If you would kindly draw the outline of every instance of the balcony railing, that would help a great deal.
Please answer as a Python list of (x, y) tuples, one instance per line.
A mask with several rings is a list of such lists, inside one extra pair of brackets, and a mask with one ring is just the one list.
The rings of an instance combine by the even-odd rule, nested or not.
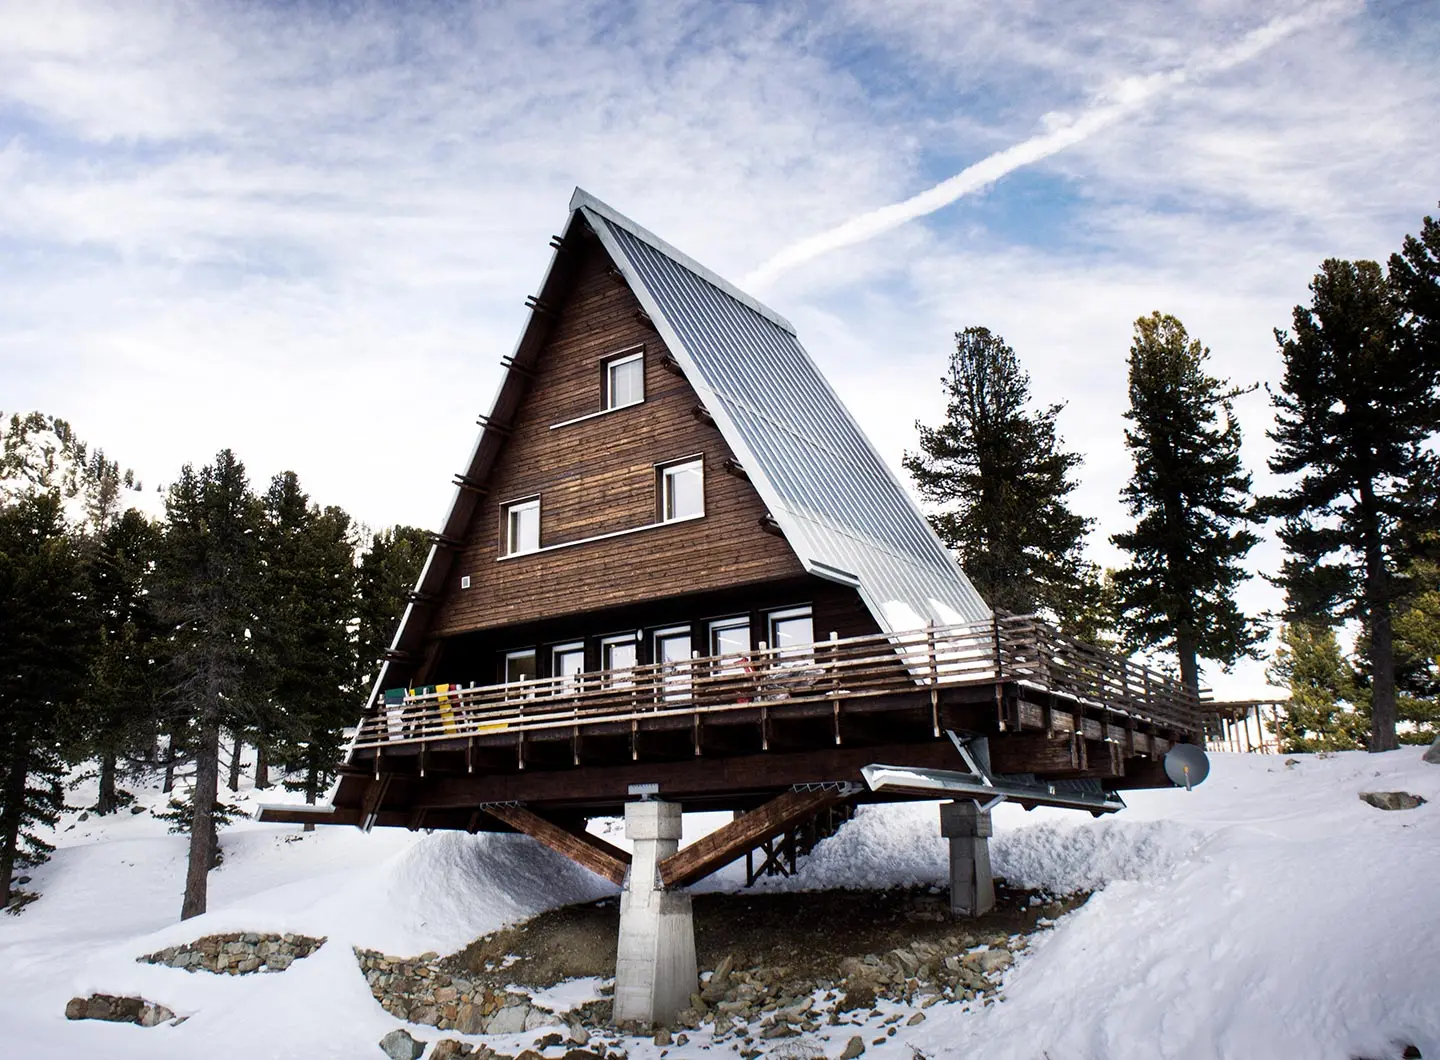
[(1150, 724), (1185, 732), (1200, 732), (1200, 702), (1193, 692), (1172, 677), (1064, 634), (1034, 616), (999, 616), (985, 622), (825, 641), (801, 648), (779, 648), (494, 685), (447, 686), (391, 692), (363, 720), (352, 746), (355, 750), (481, 735), (638, 722), (661, 717), (746, 711), (785, 704), (828, 703), (920, 692), (933, 688), (1011, 683), (1058, 695), (1076, 705), (1107, 712), (1113, 721)]

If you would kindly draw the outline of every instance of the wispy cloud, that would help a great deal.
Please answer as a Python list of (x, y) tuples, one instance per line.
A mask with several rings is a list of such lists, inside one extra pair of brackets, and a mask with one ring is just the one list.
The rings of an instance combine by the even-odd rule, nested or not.
[(981, 190), (1018, 169), (1043, 160), (1093, 137), (1096, 133), (1131, 116), (1169, 92), (1253, 60), (1275, 44), (1297, 32), (1356, 10), (1357, 3), (1322, 3), (1293, 14), (1279, 17), (1248, 33), (1235, 44), (1214, 50), (1169, 71), (1125, 78), (1103, 92), (1079, 115), (1048, 114), (1042, 122), (1047, 129), (1021, 142), (991, 154), (957, 174), (905, 200), (872, 210), (781, 250), (746, 276), (744, 285), (762, 289), (782, 273), (832, 251), (865, 241), (943, 208), (965, 196)]

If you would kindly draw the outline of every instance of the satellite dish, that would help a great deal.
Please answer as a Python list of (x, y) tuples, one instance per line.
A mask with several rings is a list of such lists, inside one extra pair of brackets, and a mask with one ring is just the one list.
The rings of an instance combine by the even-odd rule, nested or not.
[(1193, 744), (1176, 744), (1164, 757), (1164, 768), (1167, 775), (1176, 786), (1183, 786), (1188, 790), (1204, 781), (1208, 775), (1210, 766), (1207, 756), (1202, 748)]

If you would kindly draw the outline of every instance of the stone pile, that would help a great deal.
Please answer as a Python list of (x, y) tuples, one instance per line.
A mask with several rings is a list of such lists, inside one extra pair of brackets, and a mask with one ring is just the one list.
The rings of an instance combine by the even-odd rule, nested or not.
[(184, 1017), (177, 1019), (175, 1013), (165, 1006), (138, 998), (96, 994), (87, 998), (76, 997), (66, 1004), (65, 1017), (70, 1020), (96, 1020), (132, 1023), (144, 1027), (153, 1027), (169, 1021), (182, 1022)]
[[(690, 1007), (680, 1012), (675, 1024), (686, 1031), (713, 1025), (716, 1041), (735, 1036), (743, 1040), (787, 1038), (817, 1030), (821, 1026), (863, 1021), (878, 1015), (877, 1002), (887, 1000), (926, 1007), (942, 1001), (984, 1001), (997, 993), (1001, 974), (1013, 963), (1013, 952), (1026, 946), (1024, 936), (996, 936), (981, 945), (972, 936), (958, 935), (841, 961), (838, 979), (791, 977), (783, 967), (735, 970), (729, 957), (719, 963), (699, 993), (690, 996)], [(923, 1022), (923, 1012), (910, 1016), (911, 1023)]]
[(187, 944), (169, 948), (137, 958), (139, 962), (181, 968), (191, 972), (202, 970), (220, 974), (248, 974), (260, 971), (275, 972), (285, 971), (295, 960), (308, 957), (324, 943), (325, 939), (292, 934), (233, 933), (203, 937)]
[[(1001, 976), (1026, 944), (1025, 936), (992, 936), (985, 940), (961, 932), (933, 941), (921, 941), (883, 953), (843, 959), (834, 978), (794, 975), (785, 967), (758, 966), (738, 970), (729, 956), (719, 963), (670, 1028), (621, 1027), (628, 1033), (654, 1033), (656, 1045), (685, 1045), (690, 1032), (710, 1027), (718, 1041), (736, 1039), (746, 1055), (762, 1041), (789, 1038), (818, 1030), (822, 1025), (861, 1024), (880, 1015), (877, 1003), (886, 1000), (925, 1007), (941, 1002), (987, 1001), (997, 993)], [(585, 1046), (592, 1032), (608, 1029), (611, 1014), (609, 1000), (594, 1001), (561, 1017), (536, 1007), (519, 988), (484, 983), (458, 972), (453, 962), (430, 952), (415, 958), (390, 957), (376, 951), (356, 949), (357, 960), (375, 999), (386, 1011), (401, 1019), (466, 1034), (516, 1033), (554, 1026), (564, 1032), (547, 1035), (556, 1045)], [(437, 1055), (469, 1056), (460, 1042), (445, 1045)], [(492, 1060), (484, 1047), (475, 1052), (476, 1060)], [(923, 1010), (908, 1017), (911, 1025), (924, 1020)], [(885, 1034), (892, 1037), (898, 1028), (890, 1025)]]
[[(553, 1013), (531, 1005), (528, 995), (454, 974), (436, 953), (427, 953), (415, 958), (400, 958), (357, 948), (355, 955), (372, 994), (383, 1009), (401, 1019), (467, 1034), (500, 1034), (530, 1031), (545, 1027), (563, 1025), (563, 1021)], [(608, 1017), (608, 1003), (604, 1005)]]

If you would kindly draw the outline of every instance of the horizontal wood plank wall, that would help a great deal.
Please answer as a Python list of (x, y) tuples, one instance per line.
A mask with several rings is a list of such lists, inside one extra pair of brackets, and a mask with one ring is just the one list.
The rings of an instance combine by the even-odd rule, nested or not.
[[(661, 365), (666, 350), (657, 333), (639, 319), (640, 305), (629, 288), (611, 274), (609, 256), (591, 239), (570, 295), (539, 358), (526, 400), (488, 482), (488, 490), (452, 571), (430, 635), (443, 636), (734, 585), (798, 576), (803, 568), (786, 542), (758, 525), (767, 510), (752, 485), (722, 468), (731, 455), (717, 428), (693, 416), (699, 399), (686, 380)], [(501, 512), (503, 503), (539, 494), (541, 501), (541, 546), (549, 546), (646, 525), (657, 520), (655, 463), (704, 454), (705, 518), (501, 561)], [(553, 430), (552, 425), (601, 410), (603, 363), (608, 356), (639, 344), (644, 348), (645, 402)], [(469, 575), (472, 587), (460, 590), (459, 579)]]

